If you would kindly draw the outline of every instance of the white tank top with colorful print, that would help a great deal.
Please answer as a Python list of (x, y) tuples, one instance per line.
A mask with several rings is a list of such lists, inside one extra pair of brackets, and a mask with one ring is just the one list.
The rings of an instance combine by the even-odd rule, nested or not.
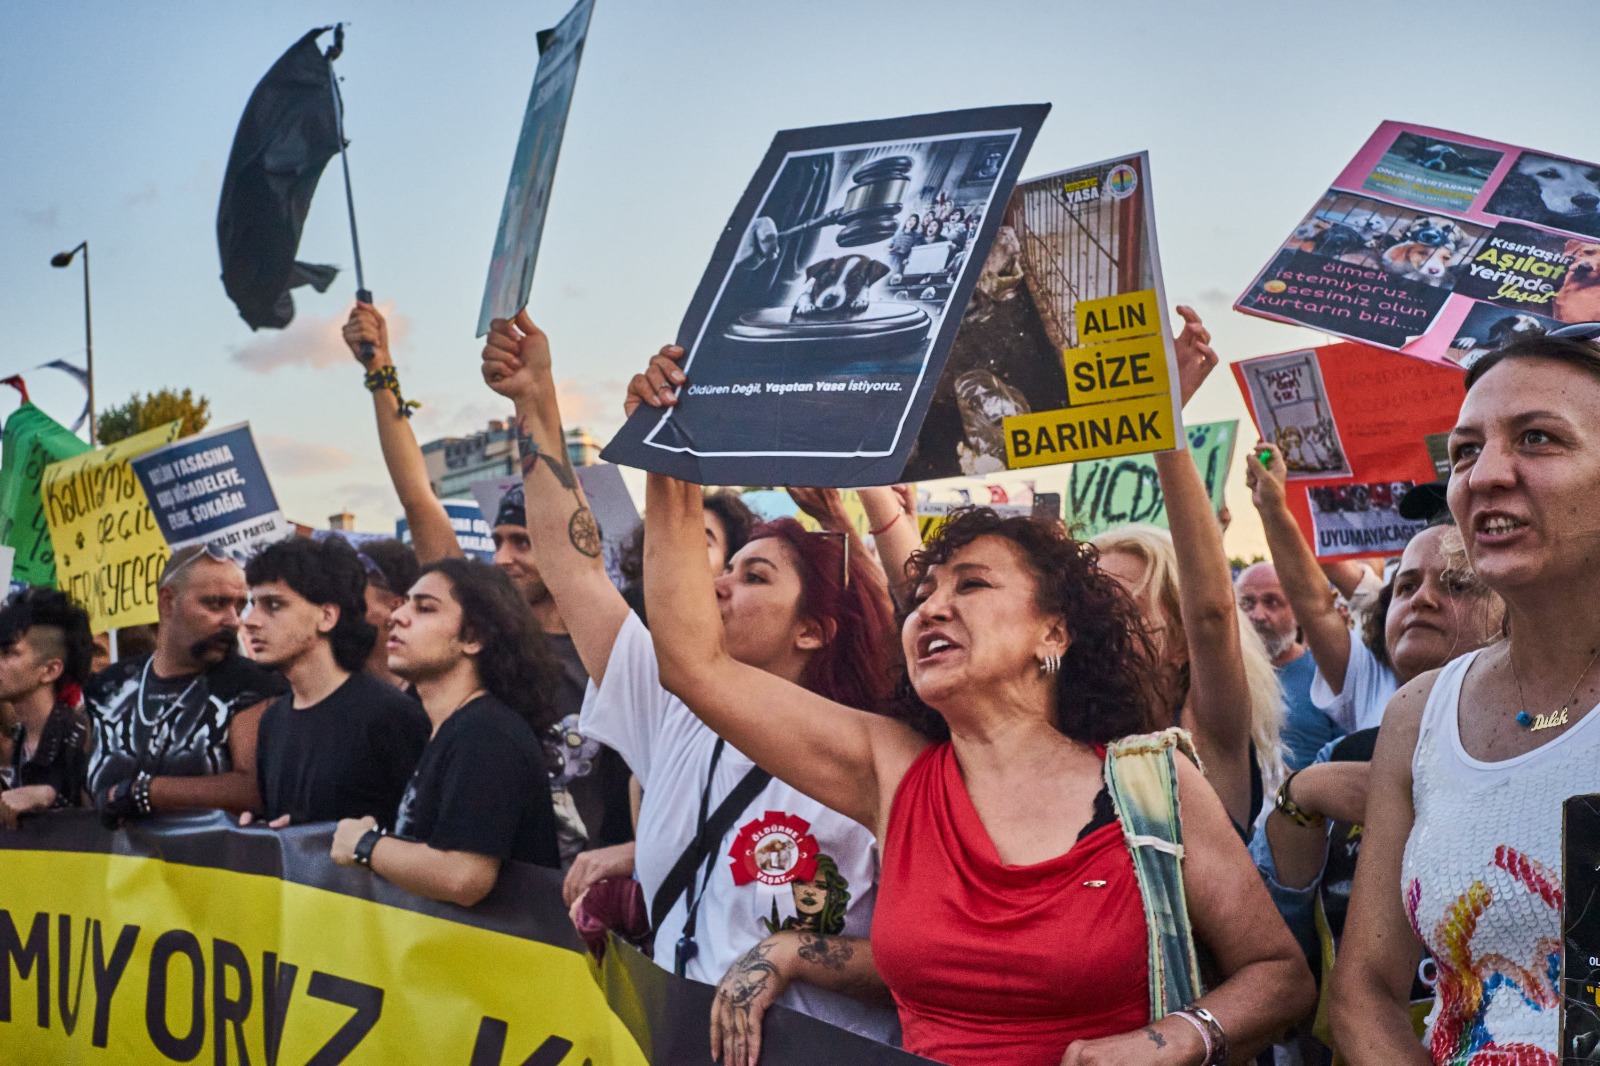
[(1565, 732), (1532, 751), (1503, 761), (1486, 762), (1470, 757), (1461, 743), (1458, 710), (1462, 683), (1477, 652), (1453, 660), (1440, 673), (1425, 707), (1412, 765), (1415, 818), (1401, 864), (1403, 900), (1412, 928), (1427, 946), (1437, 967), (1436, 999), (1424, 1037), (1436, 1066), (1485, 1066), (1516, 1062), (1520, 1066), (1554, 1066), (1558, 1062), (1559, 986), (1562, 945), (1562, 803), (1568, 797), (1600, 790), (1600, 711), (1592, 711)]

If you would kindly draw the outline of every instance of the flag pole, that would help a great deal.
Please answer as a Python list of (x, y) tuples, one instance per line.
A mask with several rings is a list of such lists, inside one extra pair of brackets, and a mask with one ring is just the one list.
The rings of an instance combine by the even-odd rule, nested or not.
[[(354, 206), (347, 152), (347, 143), (344, 132), (342, 99), (338, 86), (338, 80), (332, 64), (342, 53), (344, 35), (342, 22), (333, 27), (335, 36), (333, 43), (325, 54), (328, 63), (329, 75), (344, 182), (345, 195), (352, 242), (357, 286), (356, 299), (358, 303), (372, 304), (372, 295), (365, 284)], [(360, 351), (360, 360), (369, 364), (376, 354), (373, 342), (363, 341)]]

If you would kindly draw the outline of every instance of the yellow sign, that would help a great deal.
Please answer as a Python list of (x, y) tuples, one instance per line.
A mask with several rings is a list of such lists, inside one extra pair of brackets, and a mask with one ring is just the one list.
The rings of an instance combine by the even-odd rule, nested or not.
[(1159, 333), (1163, 327), (1155, 290), (1143, 290), (1094, 300), (1079, 301), (1074, 306), (1078, 342), (1083, 346)]
[(1008, 464), (1013, 469), (1173, 449), (1176, 445), (1171, 396), (1163, 395), (1008, 417), (1003, 421)]
[(272, 877), (132, 857), (68, 852), (7, 850), (0, 935), (12, 952), (3, 962), (16, 970), (4, 986), (10, 1006), (0, 1061), (8, 1063), (449, 1063), (584, 1063), (644, 1066), (647, 1060), (619, 1017), (609, 1009), (584, 954)]
[(160, 573), (170, 553), (153, 517), (147, 497), (128, 460), (175, 440), (181, 423), (175, 421), (102, 448), (46, 466), (41, 485), (42, 503), (55, 552), (58, 584), (89, 612), (93, 631), (158, 622), (157, 589)]
[(1171, 390), (1164, 339), (1158, 335), (1066, 350), (1064, 354), (1069, 400), (1075, 406), (1167, 393)]

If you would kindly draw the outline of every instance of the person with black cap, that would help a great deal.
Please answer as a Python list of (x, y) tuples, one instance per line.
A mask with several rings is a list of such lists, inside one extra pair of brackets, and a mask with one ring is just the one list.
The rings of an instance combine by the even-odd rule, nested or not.
[(65, 594), (55, 589), (27, 588), (12, 595), (0, 609), (0, 702), (10, 702), (16, 723), (12, 737), (12, 758), (0, 797), (0, 825), (15, 830), (21, 816), (43, 810), (81, 805), (87, 774), (88, 721), (78, 705), (81, 699), (80, 687), (88, 676), (93, 647), (88, 615)]

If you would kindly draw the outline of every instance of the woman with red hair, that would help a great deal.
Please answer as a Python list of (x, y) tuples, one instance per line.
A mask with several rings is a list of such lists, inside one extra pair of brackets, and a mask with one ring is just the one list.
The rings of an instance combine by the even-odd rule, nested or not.
[[(579, 730), (621, 753), (643, 788), (633, 869), (653, 921), (655, 962), (686, 977), (721, 984), (713, 1015), (712, 1050), (726, 1063), (752, 1061), (759, 1050), (760, 1016), (775, 1001), (884, 1042), (894, 1037), (898, 1024), (876, 977), (868, 941), (880, 859), (871, 830), (757, 769), (747, 755), (721, 740), (660, 683), (653, 637), (611, 583), (601, 563), (598, 533), (567, 456), (546, 338), (523, 313), (514, 322), (494, 321), (483, 354), (483, 376), (491, 388), (516, 403), (525, 486), (527, 529), (536, 563), (591, 677)], [(810, 534), (791, 518), (761, 526), (718, 574), (697, 554), (680, 562), (715, 584), (715, 598), (729, 653), (741, 662), (845, 706), (875, 710), (888, 704), (893, 685), (892, 613), (880, 575), (837, 534)]]

